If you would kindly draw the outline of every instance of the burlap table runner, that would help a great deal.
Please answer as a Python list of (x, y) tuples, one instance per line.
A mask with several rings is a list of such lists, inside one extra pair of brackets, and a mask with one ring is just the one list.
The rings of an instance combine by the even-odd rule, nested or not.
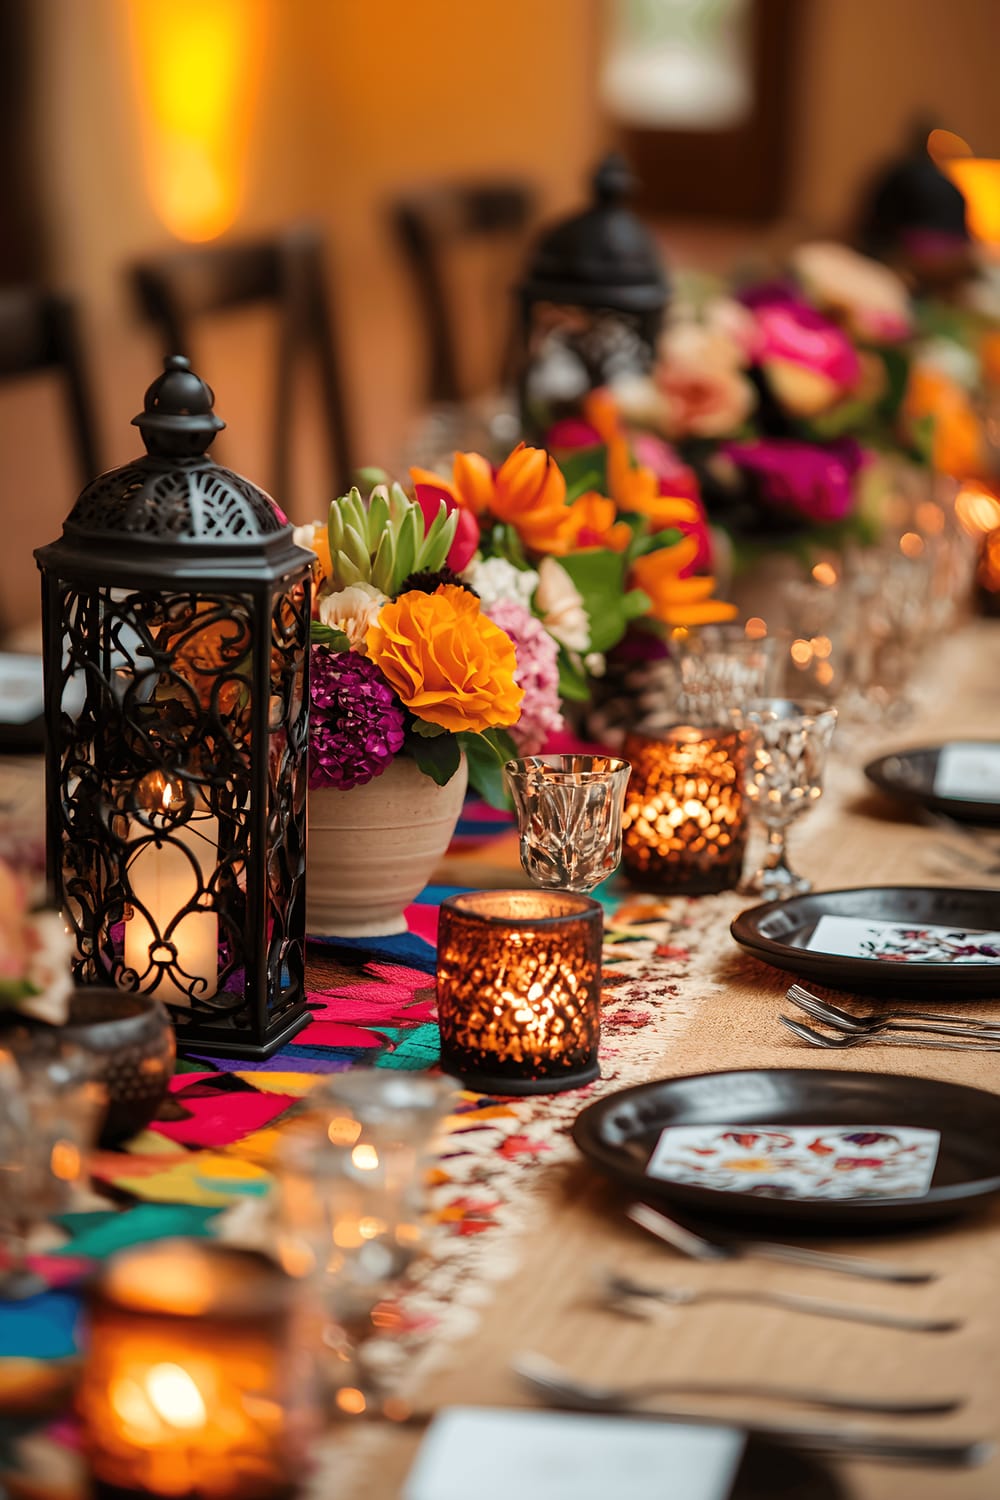
[[(926, 1287), (891, 1287), (754, 1261), (708, 1266), (679, 1258), (622, 1219), (623, 1196), (570, 1155), (545, 1172), (533, 1219), (517, 1243), (517, 1269), (485, 1300), (477, 1330), (463, 1342), (438, 1352), (447, 1362), (415, 1381), (414, 1400), (424, 1410), (457, 1403), (528, 1405), (508, 1370), (512, 1355), (528, 1349), (543, 1353), (582, 1377), (609, 1382), (655, 1377), (764, 1380), (891, 1396), (962, 1395), (966, 1406), (955, 1416), (910, 1420), (870, 1419), (881, 1430), (1000, 1437), (1000, 1205), (950, 1224), (872, 1240), (821, 1243), (936, 1269), (940, 1277)], [(793, 861), (811, 874), (819, 888), (872, 884), (944, 884), (930, 869), (935, 833), (893, 813), (869, 792), (860, 768), (870, 756), (893, 747), (933, 743), (945, 737), (1000, 735), (1000, 625), (978, 623), (941, 645), (916, 683), (917, 713), (901, 726), (864, 732), (842, 724), (824, 800), (792, 835)], [(1000, 1089), (1000, 1054), (977, 1056), (869, 1046), (840, 1055), (809, 1050), (784, 1033), (777, 1020), (787, 981), (741, 954), (728, 937), (728, 922), (746, 901), (731, 895), (713, 898), (718, 916), (687, 986), (690, 1014), (649, 1077), (760, 1066), (838, 1067), (937, 1077), (992, 1090)], [(623, 1319), (597, 1305), (595, 1267), (625, 1268), (637, 1277), (690, 1287), (779, 1288), (914, 1313), (960, 1318), (962, 1331), (945, 1335), (892, 1332), (771, 1309), (722, 1303), (679, 1310), (642, 1323)], [(419, 1441), (419, 1432), (370, 1428), (349, 1461), (335, 1438), (313, 1491), (380, 1500), (398, 1495)], [(1000, 1493), (1000, 1458), (975, 1471), (947, 1472), (856, 1462), (843, 1466), (850, 1493), (859, 1500), (995, 1500)], [(712, 1411), (748, 1411), (752, 1403), (715, 1401)], [(762, 1416), (781, 1409), (760, 1405)]]

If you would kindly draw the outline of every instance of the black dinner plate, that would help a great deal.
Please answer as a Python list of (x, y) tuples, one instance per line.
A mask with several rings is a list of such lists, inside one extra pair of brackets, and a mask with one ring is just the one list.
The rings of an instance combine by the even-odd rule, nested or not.
[(751, 1434), (731, 1492), (731, 1500), (847, 1500), (847, 1493), (840, 1480), (818, 1456), (796, 1450)]
[[(573, 1139), (585, 1158), (646, 1201), (663, 1201), (694, 1213), (776, 1220), (805, 1227), (823, 1225), (846, 1232), (958, 1214), (1000, 1189), (1000, 1096), (967, 1086), (932, 1079), (880, 1073), (792, 1068), (695, 1074), (650, 1082), (611, 1094), (582, 1109), (573, 1126)], [(940, 1132), (939, 1152), (930, 1189), (922, 1197), (837, 1199), (782, 1198), (649, 1178), (644, 1169), (662, 1130), (668, 1126), (711, 1124), (753, 1127), (772, 1125), (922, 1127)]]
[(900, 886), (896, 887), (867, 887), (811, 893), (783, 901), (768, 902), (745, 910), (730, 925), (735, 941), (757, 958), (773, 966), (826, 986), (853, 992), (945, 1000), (1000, 999), (1000, 963), (908, 962), (838, 955), (806, 948), (821, 916), (830, 915), (898, 923), (916, 927), (930, 925), (959, 929), (1000, 930), (1000, 890)]
[[(908, 749), (880, 757), (864, 767), (865, 775), (877, 788), (892, 798), (916, 808), (942, 813), (958, 820), (1000, 825), (1000, 801), (958, 797), (934, 792), (934, 780), (939, 756), (946, 746), (938, 746)], [(1000, 751), (1000, 741), (976, 741), (982, 744)]]

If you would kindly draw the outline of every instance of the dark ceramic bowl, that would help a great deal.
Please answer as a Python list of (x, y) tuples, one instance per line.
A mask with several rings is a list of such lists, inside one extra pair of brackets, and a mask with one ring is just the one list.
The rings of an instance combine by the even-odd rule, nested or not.
[(113, 1146), (133, 1137), (155, 1117), (173, 1077), (176, 1049), (174, 1029), (163, 1003), (148, 995), (123, 992), (113, 988), (96, 987), (75, 989), (71, 998), (69, 1020), (60, 1030), (62, 1037), (89, 1053), (96, 1061), (95, 1078), (107, 1088), (108, 1109), (100, 1137), (101, 1146)]

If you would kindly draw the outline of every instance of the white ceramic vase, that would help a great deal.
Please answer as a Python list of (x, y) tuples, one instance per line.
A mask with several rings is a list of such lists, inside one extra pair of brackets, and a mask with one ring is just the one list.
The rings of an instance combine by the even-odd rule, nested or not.
[(307, 931), (313, 935), (355, 937), (392, 935), (406, 931), (404, 911), (427, 883), (447, 848), (458, 820), (467, 784), (467, 767), (464, 755), (456, 775), (442, 788), (419, 770), (415, 761), (400, 755), (379, 778), (346, 791), (332, 788), (310, 790), (308, 800), (307, 892)]

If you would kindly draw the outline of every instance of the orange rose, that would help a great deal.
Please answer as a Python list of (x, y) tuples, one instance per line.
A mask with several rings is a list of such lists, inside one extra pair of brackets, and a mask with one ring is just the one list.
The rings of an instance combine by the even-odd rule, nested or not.
[(516, 722), (524, 691), (514, 683), (516, 660), (514, 646), (506, 633), (481, 613), (478, 599), (465, 589), (452, 585), (442, 585), (432, 594), (411, 590), (383, 607), (376, 623), (366, 633), (367, 650), (401, 700), (418, 718), (452, 732), (469, 731), (475, 733)]
[(685, 577), (679, 576), (694, 560), (698, 551), (697, 537), (686, 537), (671, 547), (663, 548), (636, 559), (629, 573), (629, 586), (641, 589), (650, 597), (653, 615), (668, 626), (687, 626), (731, 620), (737, 615), (737, 606), (712, 598), (716, 581), (712, 576)]

